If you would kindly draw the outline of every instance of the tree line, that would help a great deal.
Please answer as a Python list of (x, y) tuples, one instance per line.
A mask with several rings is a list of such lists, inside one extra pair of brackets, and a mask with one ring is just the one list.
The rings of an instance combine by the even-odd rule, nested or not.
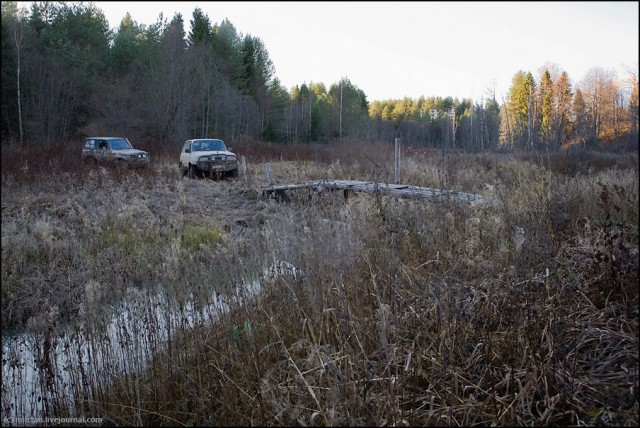
[(170, 147), (189, 138), (257, 139), (289, 144), (336, 141), (390, 141), (399, 137), (412, 146), (482, 150), (498, 148), (521, 149), (558, 148), (572, 145), (598, 147), (638, 146), (638, 72), (632, 69), (622, 78), (603, 68), (593, 67), (578, 85), (574, 85), (567, 73), (555, 66), (543, 67), (537, 79), (529, 71), (517, 71), (505, 99), (497, 100), (493, 92), (481, 100), (428, 97), (368, 101), (366, 94), (346, 77), (328, 86), (312, 82), (285, 88), (278, 79), (266, 47), (260, 38), (239, 32), (227, 18), (216, 24), (198, 7), (193, 10), (188, 35), (183, 17), (178, 13), (169, 20), (160, 14), (156, 22), (147, 26), (136, 23), (128, 13), (112, 31), (102, 11), (92, 3), (34, 2), (28, 11), (18, 9), (16, 2), (2, 2), (2, 141), (46, 143), (73, 141), (90, 134), (124, 134), (151, 147)]

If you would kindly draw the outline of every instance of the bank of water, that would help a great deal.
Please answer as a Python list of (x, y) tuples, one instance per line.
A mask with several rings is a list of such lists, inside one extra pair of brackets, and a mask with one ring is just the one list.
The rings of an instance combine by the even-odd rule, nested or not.
[(86, 315), (84, 321), (61, 328), (45, 328), (43, 332), (8, 335), (2, 337), (2, 411), (3, 425), (26, 425), (14, 421), (51, 417), (97, 417), (85, 413), (83, 403), (95, 396), (96, 391), (105, 391), (113, 379), (144, 370), (152, 356), (166, 347), (169, 340), (178, 332), (198, 326), (207, 325), (234, 306), (243, 304), (259, 292), (264, 282), (281, 273), (294, 276), (300, 272), (286, 262), (279, 262), (265, 269), (261, 279), (248, 282), (236, 288), (232, 294), (224, 296), (214, 292), (203, 302), (192, 295), (181, 303), (171, 298), (164, 291), (152, 293), (134, 290), (124, 299), (113, 307), (110, 318), (105, 322), (99, 322)]

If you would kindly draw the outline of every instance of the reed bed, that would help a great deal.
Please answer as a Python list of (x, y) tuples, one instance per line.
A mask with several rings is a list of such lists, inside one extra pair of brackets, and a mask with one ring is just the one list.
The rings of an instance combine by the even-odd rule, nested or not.
[(393, 175), (393, 145), (359, 143), (340, 146), (281, 146), (247, 142), (232, 145), (248, 162), (249, 172), (235, 180), (190, 180), (179, 176), (173, 156), (158, 156), (149, 170), (120, 173), (108, 168), (89, 169), (72, 160), (77, 153), (53, 149), (47, 169), (35, 169), (21, 161), (31, 149), (8, 146), (2, 156), (2, 309), (3, 355), (2, 410), (6, 423), (26, 415), (57, 417), (91, 416), (113, 425), (314, 426), (352, 425), (523, 426), (638, 425), (638, 154), (462, 153), (404, 149), (402, 163), (403, 183), (482, 194), (484, 203), (399, 199), (380, 194), (292, 191), (288, 204), (263, 198), (258, 188), (266, 184), (265, 161), (270, 163), (273, 179), (282, 183), (326, 178), (390, 181)]

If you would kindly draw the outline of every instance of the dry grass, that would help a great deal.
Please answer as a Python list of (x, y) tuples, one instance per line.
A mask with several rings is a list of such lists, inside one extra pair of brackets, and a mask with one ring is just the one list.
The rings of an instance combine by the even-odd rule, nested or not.
[[(487, 202), (480, 204), (404, 200), (381, 195), (351, 195), (346, 201), (341, 192), (292, 192), (291, 202), (282, 204), (261, 198), (258, 187), (266, 182), (264, 162), (269, 162), (275, 182), (328, 178), (390, 181), (393, 176), (393, 147), (373, 144), (317, 147), (238, 143), (231, 146), (249, 161), (249, 176), (233, 181), (190, 180), (179, 177), (173, 155), (158, 156), (149, 170), (122, 174), (112, 169), (88, 169), (73, 160), (77, 152), (52, 152), (47, 168), (39, 169), (20, 161), (30, 149), (2, 148), (2, 332), (23, 328), (32, 334), (43, 383), (32, 387), (43, 398), (43, 412), (49, 416), (81, 415), (104, 418), (118, 425), (434, 425), (457, 426), (490, 425), (637, 426), (638, 421), (638, 155), (579, 154), (580, 167), (564, 155), (468, 154), (405, 150), (401, 181), (418, 185), (480, 193)], [(279, 260), (294, 265), (298, 271), (275, 270), (257, 295), (240, 298), (220, 318), (212, 308), (212, 296), (225, 295)], [(29, 390), (7, 376), (3, 365), (3, 416), (10, 415), (9, 399)], [(170, 318), (169, 305), (188, 308), (193, 317)], [(109, 326), (113, 311), (130, 313), (129, 322)], [(58, 373), (56, 354), (67, 354), (67, 378)], [(77, 337), (93, 349), (93, 357), (82, 356)], [(109, 327), (118, 331), (119, 345), (104, 337)]]

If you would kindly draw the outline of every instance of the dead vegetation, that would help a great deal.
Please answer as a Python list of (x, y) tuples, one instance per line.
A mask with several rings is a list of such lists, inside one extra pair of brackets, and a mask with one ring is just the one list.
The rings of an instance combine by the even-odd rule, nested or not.
[[(105, 168), (89, 169), (71, 160), (76, 153), (52, 152), (45, 169), (20, 160), (28, 149), (2, 148), (2, 333), (23, 329), (33, 334), (36, 364), (46, 381), (31, 388), (43, 401), (41, 411), (49, 417), (92, 416), (121, 425), (391, 425), (489, 425), (636, 426), (638, 421), (638, 155), (583, 153), (578, 168), (564, 154), (458, 153), (405, 151), (402, 182), (482, 194), (487, 202), (476, 204), (408, 200), (379, 195), (356, 195), (345, 200), (341, 193), (295, 193), (286, 205), (261, 198), (257, 187), (265, 183), (264, 162), (269, 162), (278, 183), (327, 178), (385, 181), (393, 177), (393, 148), (364, 145), (343, 147), (273, 146), (245, 143), (232, 146), (250, 162), (249, 177), (221, 181), (181, 179), (174, 157), (153, 158), (150, 170), (122, 173)], [(151, 296), (158, 292), (180, 307), (193, 303), (194, 319), (206, 319), (212, 295), (228, 294), (246, 279), (257, 277), (267, 266), (295, 266), (295, 272), (275, 268), (256, 296), (245, 296), (214, 321), (172, 320), (169, 334), (159, 325), (169, 309)], [(119, 356), (104, 333), (121, 300), (136, 302), (130, 311), (140, 324), (118, 326), (120, 341), (129, 343)], [(17, 382), (3, 346), (3, 416), (17, 415), (13, 396), (33, 392)], [(82, 352), (70, 339), (75, 335), (92, 345), (94, 358), (72, 357)], [(69, 354), (66, 377), (55, 370), (56, 353)], [(154, 358), (142, 357), (151, 348)]]

